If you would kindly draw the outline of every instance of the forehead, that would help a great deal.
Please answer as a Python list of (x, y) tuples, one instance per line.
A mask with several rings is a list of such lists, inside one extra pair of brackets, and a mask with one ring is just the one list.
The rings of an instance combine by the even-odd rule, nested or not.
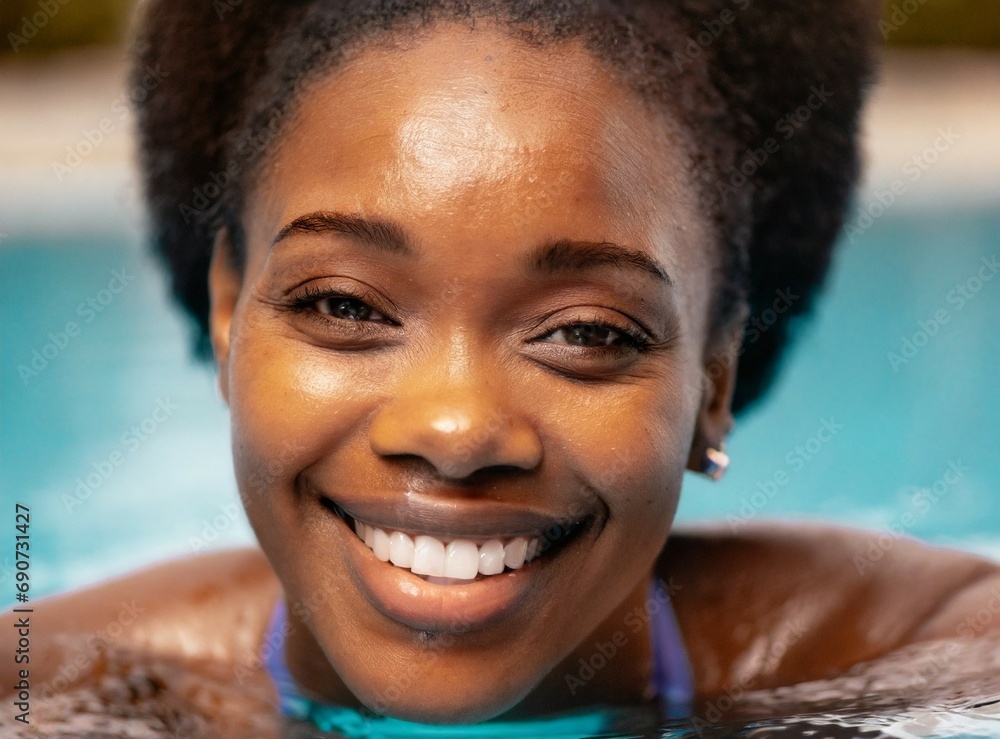
[(371, 45), (351, 55), (345, 64), (311, 82), (300, 94), (292, 118), (260, 179), (258, 213), (268, 215), (270, 237), (286, 222), (306, 211), (329, 209), (384, 215), (424, 231), (480, 238), (485, 229), (508, 242), (529, 227), (551, 231), (548, 236), (626, 240), (654, 251), (669, 266), (680, 267), (675, 249), (658, 249), (654, 237), (670, 242), (703, 240), (705, 227), (688, 170), (689, 151), (683, 131), (666, 114), (647, 105), (575, 40), (531, 46), (498, 29), (442, 23), (401, 43)]

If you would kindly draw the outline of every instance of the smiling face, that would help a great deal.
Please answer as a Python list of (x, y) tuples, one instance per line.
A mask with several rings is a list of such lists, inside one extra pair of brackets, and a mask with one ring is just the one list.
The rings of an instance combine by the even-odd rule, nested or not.
[[(231, 407), (235, 469), (252, 527), (284, 586), (294, 629), (286, 650), (299, 683), (329, 701), (362, 703), (393, 716), (420, 721), (464, 722), (488, 719), (520, 703), (571, 704), (561, 667), (592, 651), (591, 635), (623, 628), (622, 609), (641, 601), (673, 518), (685, 467), (702, 437), (717, 443), (728, 429), (732, 363), (710, 383), (705, 376), (714, 267), (713, 237), (688, 174), (683, 139), (669, 120), (652, 112), (575, 42), (531, 48), (497, 30), (441, 25), (405, 50), (373, 46), (307, 87), (245, 206), (246, 262), (241, 275), (227, 265), (225, 236), (219, 239), (211, 273), (212, 331), (222, 389)], [(638, 700), (650, 673), (644, 631), (617, 662), (594, 678), (588, 694)]]

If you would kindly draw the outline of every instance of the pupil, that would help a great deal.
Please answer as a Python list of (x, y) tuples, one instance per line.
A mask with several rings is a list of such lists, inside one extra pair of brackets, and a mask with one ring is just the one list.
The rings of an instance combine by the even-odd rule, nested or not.
[[(351, 320), (360, 320), (365, 316), (357, 314), (364, 314), (364, 308), (356, 301), (352, 299), (342, 299), (337, 304), (337, 311), (343, 316)], [(356, 310), (351, 310), (352, 306), (356, 307)]]
[[(590, 339), (602, 337), (606, 339), (606, 335), (609, 329), (589, 324), (583, 324), (574, 327), (574, 338), (581, 339), (581, 343), (587, 343)], [(600, 344), (606, 343), (606, 340), (601, 340)]]

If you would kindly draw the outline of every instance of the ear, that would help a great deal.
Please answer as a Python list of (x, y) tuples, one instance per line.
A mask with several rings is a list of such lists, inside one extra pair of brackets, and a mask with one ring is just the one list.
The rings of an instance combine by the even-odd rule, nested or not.
[(696, 472), (704, 471), (705, 452), (709, 448), (720, 450), (734, 423), (731, 407), (737, 376), (738, 360), (743, 333), (741, 320), (717, 342), (707, 357), (703, 366), (701, 400), (687, 465), (687, 469)]
[(240, 292), (241, 281), (228, 229), (224, 227), (217, 233), (214, 243), (208, 278), (210, 302), (209, 323), (211, 345), (218, 370), (218, 380), (220, 393), (228, 405), (229, 399), (229, 366), (232, 319)]

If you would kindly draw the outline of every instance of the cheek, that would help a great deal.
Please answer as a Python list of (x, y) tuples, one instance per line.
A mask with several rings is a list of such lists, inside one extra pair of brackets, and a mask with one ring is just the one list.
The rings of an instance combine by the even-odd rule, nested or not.
[[(282, 492), (292, 490), (297, 475), (342, 443), (345, 435), (363, 412), (364, 395), (358, 391), (359, 373), (350, 363), (335, 363), (313, 347), (284, 339), (262, 322), (250, 318), (236, 328), (230, 354), (230, 403), (234, 461), (238, 483), (245, 504), (265, 500), (271, 512), (288, 499)], [(253, 511), (247, 510), (253, 522)]]
[(696, 376), (695, 366), (680, 353), (674, 357), (665, 359), (658, 380), (623, 386), (620, 392), (607, 394), (602, 400), (578, 408), (573, 424), (577, 431), (561, 435), (566, 439), (575, 439), (571, 448), (574, 464), (603, 499), (609, 510), (611, 522), (626, 527), (616, 535), (626, 537), (625, 545), (639, 550), (665, 535), (673, 518), (688, 457), (698, 406), (688, 375)]

